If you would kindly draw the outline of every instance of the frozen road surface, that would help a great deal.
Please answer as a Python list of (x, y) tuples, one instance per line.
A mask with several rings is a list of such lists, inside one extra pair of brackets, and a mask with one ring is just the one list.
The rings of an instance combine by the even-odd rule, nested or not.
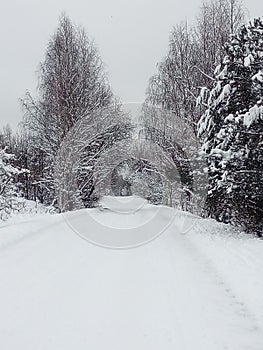
[[(113, 198), (106, 199), (103, 210), (93, 209), (60, 215), (41, 216), (0, 228), (0, 349), (7, 350), (206, 350), (263, 350), (263, 241), (235, 232), (227, 226), (218, 224), (211, 220), (198, 219), (182, 212), (177, 213), (171, 221), (172, 210), (164, 207), (159, 210), (157, 220), (155, 213), (157, 207), (148, 205), (136, 208), (128, 207), (129, 215), (125, 211), (125, 202), (118, 206)], [(92, 243), (98, 234), (99, 239), (116, 239), (115, 246), (121, 234), (127, 234), (127, 228), (134, 236), (129, 236), (129, 245), (137, 245), (132, 240), (139, 231), (147, 242), (131, 249), (108, 249)], [(162, 234), (151, 235), (152, 230), (160, 230), (165, 227)], [(188, 232), (181, 234), (182, 228), (186, 224)], [(85, 229), (89, 239), (85, 240)]]

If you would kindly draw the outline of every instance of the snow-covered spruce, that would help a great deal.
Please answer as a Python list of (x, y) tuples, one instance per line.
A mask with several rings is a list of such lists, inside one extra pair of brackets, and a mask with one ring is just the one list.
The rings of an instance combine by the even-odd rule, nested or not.
[(18, 169), (11, 164), (14, 159), (14, 155), (9, 153), (4, 149), (0, 149), (0, 220), (4, 220), (8, 218), (12, 212), (20, 210), (22, 202), (19, 199), (19, 190), (16, 183), (16, 179), (18, 175), (22, 174), (27, 171), (23, 169), (21, 170)]
[[(215, 70), (215, 83), (208, 96), (206, 102), (208, 107), (200, 119), (198, 126), (198, 135), (202, 140), (203, 150), (208, 159), (210, 179), (210, 187), (208, 205), (211, 215), (219, 220), (229, 222), (229, 221), (241, 224), (247, 228), (262, 233), (263, 187), (262, 169), (263, 153), (263, 80), (263, 19), (255, 19), (251, 24), (242, 27), (237, 35), (233, 36), (226, 46), (226, 55), (223, 61)], [(202, 89), (201, 101), (205, 96)]]

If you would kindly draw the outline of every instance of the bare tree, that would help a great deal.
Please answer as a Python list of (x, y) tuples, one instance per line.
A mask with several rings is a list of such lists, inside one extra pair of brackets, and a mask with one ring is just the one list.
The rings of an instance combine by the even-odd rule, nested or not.
[(47, 190), (51, 188), (53, 173), (53, 162), (60, 145), (68, 132), (77, 121), (88, 116), (96, 109), (110, 105), (113, 101), (113, 96), (104, 69), (103, 65), (94, 42), (89, 39), (84, 29), (73, 25), (67, 16), (62, 15), (60, 19), (58, 28), (48, 43), (44, 61), (40, 64), (39, 79), (39, 84), (36, 98), (33, 98), (31, 94), (27, 92), (25, 98), (21, 100), (25, 112), (24, 117), (24, 127), (31, 133), (32, 146), (37, 152), (41, 152), (42, 161), (41, 164), (40, 175), (37, 182), (42, 188)]
[(146, 95), (146, 103), (149, 105), (154, 105), (172, 112), (178, 117), (184, 120), (193, 130), (196, 134), (196, 125), (202, 112), (201, 108), (196, 106), (196, 99), (199, 94), (201, 88), (205, 86), (210, 87), (214, 80), (213, 73), (216, 67), (224, 57), (224, 46), (229, 37), (229, 34), (234, 33), (242, 23), (244, 16), (244, 11), (242, 6), (238, 0), (214, 0), (203, 2), (198, 16), (196, 20), (196, 26), (190, 29), (186, 23), (174, 27), (170, 36), (168, 53), (165, 57), (157, 66), (158, 71), (150, 80)]
[(244, 8), (239, 0), (214, 0), (210, 1), (204, 1), (200, 9), (200, 12), (196, 19), (195, 38), (198, 50), (197, 61), (197, 65), (200, 72), (200, 86), (211, 86), (213, 82), (213, 75), (215, 67), (221, 62), (224, 56), (224, 46), (229, 39), (229, 35), (234, 34), (243, 23), (245, 15)]
[(196, 44), (193, 39), (192, 30), (188, 28), (187, 22), (173, 28), (172, 32), (170, 36), (168, 53), (164, 59), (157, 65), (158, 71), (150, 80), (146, 97), (146, 103), (154, 105), (172, 112), (176, 115), (183, 119), (186, 119), (191, 126), (195, 129), (196, 121), (197, 118), (195, 114), (195, 102), (197, 94), (196, 81), (196, 77), (199, 73), (194, 69), (196, 62)]

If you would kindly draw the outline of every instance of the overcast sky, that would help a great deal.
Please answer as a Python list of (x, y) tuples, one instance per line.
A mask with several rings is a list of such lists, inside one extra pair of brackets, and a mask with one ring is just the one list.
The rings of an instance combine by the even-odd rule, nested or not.
[[(0, 126), (8, 123), (14, 128), (21, 119), (22, 115), (18, 101), (27, 89), (34, 92), (37, 84), (37, 68), (44, 55), (47, 43), (56, 28), (60, 14), (64, 11), (74, 23), (84, 25), (90, 37), (95, 39), (108, 73), (113, 90), (124, 102), (138, 102), (143, 101), (148, 79), (155, 71), (156, 64), (164, 55), (167, 49), (169, 33), (173, 25), (187, 19), (191, 24), (197, 14), (202, 0), (70, 0), (0, 0), (0, 43), (1, 47), (0, 66)], [(263, 14), (262, 0), (245, 0), (244, 4), (250, 10), (250, 17), (258, 16)]]

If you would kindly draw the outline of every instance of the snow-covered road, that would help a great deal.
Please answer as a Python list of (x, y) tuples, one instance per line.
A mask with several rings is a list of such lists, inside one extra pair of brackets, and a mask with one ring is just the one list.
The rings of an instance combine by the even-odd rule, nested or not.
[[(209, 220), (196, 220), (192, 229), (186, 234), (180, 234), (180, 224), (189, 218), (181, 212), (163, 234), (148, 244), (129, 250), (114, 250), (98, 247), (84, 240), (72, 231), (62, 215), (44, 216), (22, 223), (0, 229), (0, 349), (13, 350), (106, 350), (185, 350), (263, 350), (263, 261), (262, 257), (263, 241), (221, 231), (226, 227)], [(78, 213), (79, 220), (86, 220), (87, 230), (89, 225), (84, 211)], [(115, 213), (114, 221), (121, 214)]]

